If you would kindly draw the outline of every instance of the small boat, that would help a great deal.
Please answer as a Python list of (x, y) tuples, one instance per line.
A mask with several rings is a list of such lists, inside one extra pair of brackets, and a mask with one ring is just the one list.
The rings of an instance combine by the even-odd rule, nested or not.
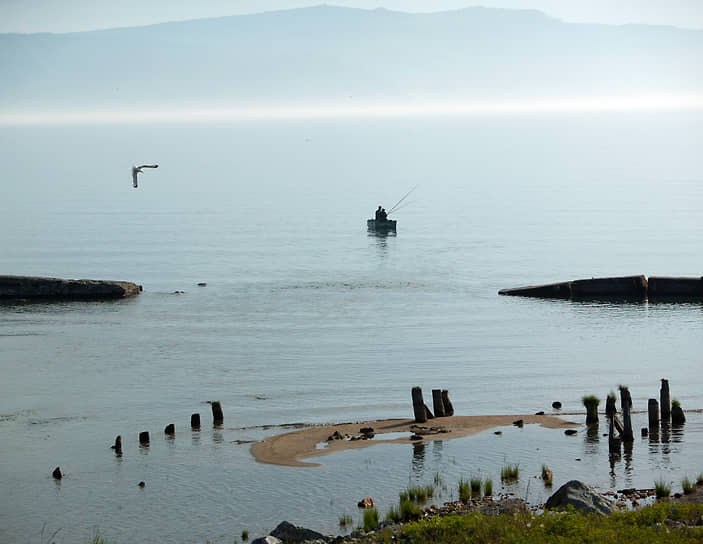
[(395, 232), (397, 220), (387, 220), (383, 221), (372, 219), (367, 219), (367, 226), (368, 230), (379, 231), (390, 231)]

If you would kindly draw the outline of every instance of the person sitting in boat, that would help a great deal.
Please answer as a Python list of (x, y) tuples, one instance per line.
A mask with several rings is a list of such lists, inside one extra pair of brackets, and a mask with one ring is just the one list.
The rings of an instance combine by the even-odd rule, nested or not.
[(380, 215), (383, 209), (381, 205), (379, 205), (375, 213), (375, 219), (376, 221), (380, 221)]
[(379, 221), (384, 222), (387, 220), (387, 213), (384, 208), (381, 208), (378, 219)]

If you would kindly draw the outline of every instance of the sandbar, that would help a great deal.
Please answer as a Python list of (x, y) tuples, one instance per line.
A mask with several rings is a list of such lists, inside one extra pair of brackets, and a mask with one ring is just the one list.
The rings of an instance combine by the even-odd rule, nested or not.
[[(418, 431), (418, 425), (425, 441), (456, 438), (479, 433), (493, 428), (512, 425), (516, 420), (523, 420), (523, 424), (538, 424), (544, 427), (555, 429), (576, 427), (580, 425), (553, 415), (484, 415), (480, 416), (453, 416), (432, 419), (417, 425), (413, 419), (394, 419), (312, 426), (304, 429), (269, 437), (252, 445), (251, 452), (257, 462), (296, 467), (312, 467), (320, 464), (302, 460), (350, 449), (368, 447), (376, 444), (389, 443), (411, 443), (411, 433)], [(356, 440), (342, 439), (326, 441), (336, 432), (343, 436), (359, 436), (362, 427), (372, 427), (376, 436), (370, 440)], [(406, 436), (390, 435), (391, 439), (384, 439), (382, 434), (406, 432)], [(317, 446), (323, 443), (327, 443), (323, 449)]]

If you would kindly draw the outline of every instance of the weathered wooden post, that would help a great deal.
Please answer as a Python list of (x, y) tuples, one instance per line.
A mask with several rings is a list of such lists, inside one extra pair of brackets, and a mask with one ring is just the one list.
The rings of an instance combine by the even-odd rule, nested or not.
[(624, 386), (620, 386), (621, 400), (621, 408), (623, 416), (623, 428), (622, 439), (624, 443), (632, 443), (634, 439), (631, 420), (631, 414), (632, 402), (630, 393), (628, 388)]
[(606, 403), (606, 407), (605, 412), (607, 417), (612, 419), (617, 412), (616, 405), (616, 397), (614, 393), (612, 393), (607, 396)]
[(620, 442), (621, 442), (619, 438), (615, 436), (615, 417), (609, 417), (609, 453), (620, 453)]
[(191, 415), (191, 428), (194, 429), (199, 429), (200, 427), (200, 415), (199, 413), (195, 413)]
[(211, 404), (212, 411), (214, 424), (218, 425), (223, 423), (223, 414), (220, 401), (213, 401)]
[(425, 407), (422, 395), (422, 391), (420, 387), (417, 386), (412, 388), (411, 392), (412, 398), (415, 421), (417, 423), (423, 423), (427, 421), (427, 416)]
[(164, 431), (166, 435), (175, 435), (175, 425), (173, 424), (169, 424), (165, 427)]
[(599, 406), (600, 400), (596, 397), (592, 395), (590, 396), (584, 396), (582, 400), (584, 405), (586, 409), (586, 425), (597, 424), (599, 423), (597, 407)]
[(53, 478), (54, 478), (58, 480), (62, 479), (63, 475), (63, 474), (59, 466), (57, 466), (52, 473)]
[(149, 433), (148, 431), (144, 431), (139, 433), (139, 441), (140, 445), (147, 446), (148, 446), (150, 441), (149, 438)]
[(441, 389), (433, 389), (432, 392), (434, 413), (435, 417), (445, 417), (445, 410), (443, 402), (442, 393)]
[(658, 401), (654, 398), (650, 398), (648, 401), (648, 414), (649, 426), (651, 429), (658, 428), (659, 424), (659, 405)]
[(683, 411), (678, 401), (674, 400), (672, 403), (671, 416), (671, 423), (674, 425), (680, 425), (685, 423), (686, 419)]
[(442, 390), (442, 397), (445, 414), (445, 416), (454, 416), (454, 411), (453, 406), (449, 398), (448, 394), (448, 390)]
[(111, 448), (115, 450), (115, 453), (119, 455), (122, 454), (122, 439), (121, 435), (118, 435), (115, 440), (114, 444)]
[(670, 421), (671, 415), (671, 408), (670, 397), (669, 384), (667, 379), (661, 379), (660, 397), (661, 419), (662, 423)]

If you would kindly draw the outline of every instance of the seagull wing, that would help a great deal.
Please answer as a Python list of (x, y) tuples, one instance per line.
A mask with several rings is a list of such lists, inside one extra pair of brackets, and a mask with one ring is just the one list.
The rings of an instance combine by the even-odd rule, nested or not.
[(146, 164), (138, 167), (139, 169), (144, 168), (158, 168), (158, 164), (152, 165), (146, 165)]

